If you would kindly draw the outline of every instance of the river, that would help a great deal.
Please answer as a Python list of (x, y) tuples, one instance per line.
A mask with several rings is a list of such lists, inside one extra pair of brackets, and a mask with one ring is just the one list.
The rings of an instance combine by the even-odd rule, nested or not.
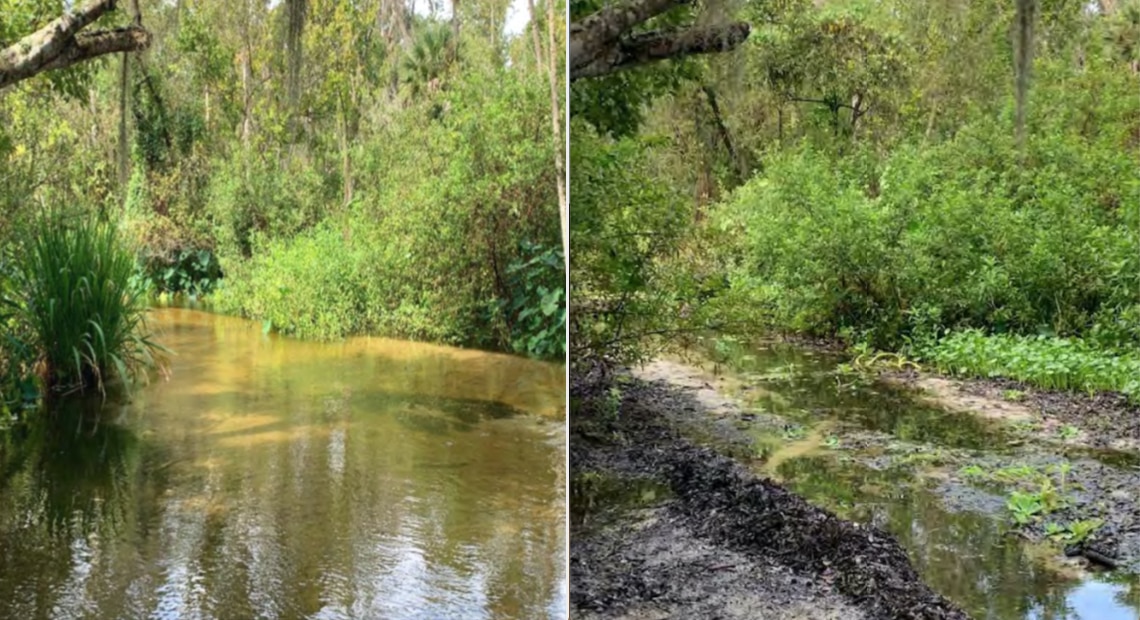
[(250, 321), (182, 308), (163, 308), (150, 313), (158, 341), (173, 351), (165, 376), (157, 375), (126, 402), (65, 401), (10, 435), (0, 447), (0, 618), (559, 618), (566, 604), (564, 367), (506, 355), (377, 338), (318, 344), (265, 334)]

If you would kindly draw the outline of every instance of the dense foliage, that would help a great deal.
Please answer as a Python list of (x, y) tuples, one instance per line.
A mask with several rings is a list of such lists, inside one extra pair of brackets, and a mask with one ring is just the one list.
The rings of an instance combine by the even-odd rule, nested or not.
[[(565, 302), (554, 295), (565, 280), (562, 262), (534, 257), (560, 257), (555, 159), (561, 150), (551, 134), (551, 77), (544, 50), (533, 46), (532, 33), (561, 40), (563, 26), (538, 19), (508, 34), (506, 2), (462, 3), (458, 16), (412, 11), (411, 5), (378, 1), (312, 0), (298, 19), (285, 4), (201, 2), (141, 2), (143, 24), (154, 36), (148, 52), (38, 76), (4, 92), (0, 121), (0, 246), (10, 255), (32, 228), (30, 215), (41, 205), (76, 204), (81, 212), (116, 223), (138, 252), (132, 259), (134, 283), (155, 293), (213, 297), (217, 309), (242, 314), (300, 338), (332, 338), (368, 333), (503, 349), (556, 360), (563, 355)], [(24, 20), (0, 10), (0, 41), (25, 32), (55, 15), (57, 4), (19, 4)], [(122, 6), (100, 21), (110, 27), (130, 20)]]
[[(1015, 5), (1001, 2), (788, 1), (725, 8), (725, 19), (746, 18), (754, 32), (741, 51), (634, 70), (627, 75), (573, 84), (573, 346), (619, 361), (637, 360), (653, 342), (640, 336), (722, 328), (803, 334), (916, 355), (941, 366), (966, 333), (1016, 357), (1066, 366), (1055, 374), (1086, 379), (1049, 380), (1000, 355), (958, 366), (963, 372), (1008, 375), (1056, 388), (1125, 390), (1117, 370), (1090, 371), (1085, 367), (1125, 368), (1140, 343), (1140, 112), (1134, 96), (1140, 79), (1140, 48), (1130, 42), (1140, 30), (1140, 4), (1039, 2), (1030, 69), (1019, 62)], [(595, 102), (587, 96), (607, 82), (624, 84)], [(1025, 102), (1025, 131), (1018, 130), (1018, 101)], [(1079, 342), (1083, 357), (1059, 355)], [(1016, 343), (1034, 341), (1032, 355)]]
[(1140, 344), (1140, 310), (1135, 295), (1140, 289), (1140, 254), (1136, 253), (1138, 214), (1125, 206), (1135, 192), (1134, 157), (1109, 141), (1103, 147), (1059, 131), (1034, 142), (1024, 155), (1007, 139), (1010, 127), (981, 122), (965, 127), (951, 140), (929, 147), (900, 146), (879, 161), (836, 160), (807, 146), (772, 156), (767, 173), (750, 181), (716, 212), (715, 224), (730, 232), (736, 256), (728, 263), (733, 285), (747, 291), (751, 309), (760, 309), (773, 327), (820, 336), (837, 336), (894, 349), (910, 340), (936, 337), (950, 329), (973, 327), (1001, 332), (1093, 335), (1108, 345)]

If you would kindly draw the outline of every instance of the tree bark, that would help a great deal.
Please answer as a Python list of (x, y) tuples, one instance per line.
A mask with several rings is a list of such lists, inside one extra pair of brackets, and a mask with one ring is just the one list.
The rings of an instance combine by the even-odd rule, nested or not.
[(751, 28), (747, 23), (739, 22), (718, 26), (656, 31), (639, 34), (630, 34), (632, 30), (650, 19), (675, 7), (687, 4), (689, 0), (631, 0), (608, 6), (572, 24), (569, 33), (570, 80), (601, 76), (620, 69), (664, 59), (694, 54), (722, 52), (734, 49), (748, 37)]
[(91, 0), (71, 12), (55, 19), (42, 28), (0, 51), (0, 89), (46, 71), (64, 68), (94, 58), (110, 54), (144, 50), (150, 45), (150, 34), (137, 23), (128, 27), (88, 32), (81, 31), (115, 6), (115, 0)]

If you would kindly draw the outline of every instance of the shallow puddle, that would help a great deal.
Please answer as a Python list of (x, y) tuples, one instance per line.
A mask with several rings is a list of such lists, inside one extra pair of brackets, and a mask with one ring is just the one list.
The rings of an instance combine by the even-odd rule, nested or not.
[(557, 618), (566, 604), (563, 507), (565, 501), (564, 368), (516, 357), (393, 340), (360, 338), (326, 345), (266, 335), (251, 322), (185, 309), (163, 309), (151, 314), (162, 344), (174, 350), (168, 380), (157, 379), (126, 404), (109, 404), (96, 416), (89, 404), (73, 403), (30, 425), (0, 448), (0, 618)]
[[(980, 620), (1112, 620), (1140, 618), (1140, 581), (1135, 574), (1089, 573), (1076, 563), (1062, 558), (1055, 547), (1027, 543), (1009, 532), (1002, 497), (995, 496), (997, 511), (951, 509), (937, 490), (940, 480), (936, 461), (943, 452), (1000, 453), (1011, 443), (1006, 431), (992, 420), (960, 412), (943, 410), (892, 386), (861, 382), (835, 370), (842, 358), (781, 344), (748, 345), (730, 340), (714, 344), (687, 358), (689, 375), (681, 383), (709, 386), (735, 397), (746, 412), (777, 415), (781, 425), (751, 431), (759, 444), (757, 471), (775, 477), (804, 497), (847, 518), (877, 525), (895, 534), (926, 582)], [(863, 454), (887, 453), (897, 443), (927, 445), (927, 451), (906, 457), (925, 461), (912, 467), (896, 459), (893, 466), (872, 467), (852, 456), (849, 443), (858, 444)], [(868, 445), (867, 432), (880, 434), (882, 445)]]

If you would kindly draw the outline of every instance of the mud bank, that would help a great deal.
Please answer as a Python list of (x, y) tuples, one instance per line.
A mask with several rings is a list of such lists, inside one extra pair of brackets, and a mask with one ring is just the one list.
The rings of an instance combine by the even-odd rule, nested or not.
[[(738, 417), (734, 405), (720, 410), (698, 390), (625, 377), (621, 386), (621, 401), (605, 403), (607, 395), (590, 394), (584, 386), (575, 387), (571, 449), (572, 486), (571, 563), (572, 618), (899, 618), (918, 619), (967, 618), (965, 613), (923, 583), (896, 539), (878, 528), (842, 520), (713, 450), (698, 445), (677, 429), (705, 426), (717, 434), (717, 417)], [(609, 489), (610, 497), (598, 497), (601, 489)]]
[(1091, 395), (1080, 393), (1043, 390), (1010, 379), (950, 378), (910, 371), (885, 373), (881, 376), (888, 381), (930, 393), (940, 403), (952, 406), (954, 402), (965, 402), (984, 415), (994, 414), (1005, 417), (1026, 416), (1037, 417), (1040, 431), (1057, 431), (1067, 426), (1076, 430), (1070, 442), (1091, 447), (1125, 451), (1140, 451), (1140, 405), (1130, 403), (1122, 394), (1101, 392)]

